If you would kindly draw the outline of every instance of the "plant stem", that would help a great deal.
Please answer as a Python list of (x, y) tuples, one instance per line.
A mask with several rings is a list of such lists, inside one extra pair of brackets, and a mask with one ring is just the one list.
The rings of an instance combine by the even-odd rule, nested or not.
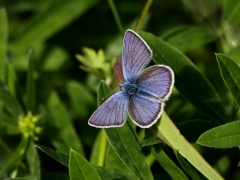
[(116, 22), (119, 30), (122, 35), (123, 33), (123, 29), (120, 18), (119, 17), (118, 13), (114, 4), (113, 0), (108, 0), (108, 2), (114, 16)]
[(138, 32), (140, 29), (144, 20), (144, 19), (146, 16), (153, 1), (154, 0), (147, 0), (147, 1), (140, 16), (138, 20), (135, 28), (135, 32)]

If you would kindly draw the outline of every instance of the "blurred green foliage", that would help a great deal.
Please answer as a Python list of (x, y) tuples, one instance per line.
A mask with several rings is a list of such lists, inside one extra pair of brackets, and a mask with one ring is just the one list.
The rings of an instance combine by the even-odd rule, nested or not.
[[(206, 160), (223, 178), (237, 180), (240, 176), (239, 166), (240, 158), (240, 123), (239, 103), (240, 93), (240, 28), (240, 0), (167, 0), (156, 1), (132, 0), (113, 1), (87, 0), (23, 0), (19, 1), (9, 0), (1, 0), (0, 5), (0, 180), (7, 179), (71, 179), (171, 179), (200, 179), (207, 174), (202, 171), (200, 166), (196, 167), (179, 149), (170, 149), (177, 144), (160, 138), (161, 132), (154, 133), (150, 131), (137, 128), (129, 121), (121, 128), (103, 130), (91, 127), (87, 123), (88, 119), (97, 107), (96, 95), (98, 92), (98, 104), (104, 98), (108, 97), (110, 92), (107, 85), (112, 89), (116, 88), (112, 67), (116, 59), (121, 56), (123, 35), (126, 29), (134, 29), (140, 27), (140, 34), (153, 50), (153, 63), (168, 64), (175, 72), (176, 80), (175, 87), (169, 101), (166, 102), (165, 111), (186, 139), (184, 143), (190, 142)], [(168, 137), (175, 133), (178, 129), (170, 129)], [(37, 125), (30, 119), (35, 117), (39, 118)], [(29, 136), (24, 135), (35, 131), (39, 132)], [(23, 122), (30, 115), (29, 123)], [(143, 147), (141, 142), (150, 148)], [(27, 133), (26, 127), (32, 131)], [(182, 136), (174, 141), (178, 142)], [(39, 152), (34, 145), (38, 146)], [(151, 5), (148, 11), (147, 6)], [(41, 126), (41, 131), (37, 130)]]

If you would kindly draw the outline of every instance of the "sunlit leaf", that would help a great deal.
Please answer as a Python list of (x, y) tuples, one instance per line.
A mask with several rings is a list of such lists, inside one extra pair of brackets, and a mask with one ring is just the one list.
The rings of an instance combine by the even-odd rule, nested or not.
[(201, 179), (195, 170), (196, 169), (193, 169), (191, 165), (177, 152), (179, 151), (175, 151), (175, 154), (177, 158), (183, 169), (187, 172), (190, 177), (191, 175), (191, 178), (195, 180), (199, 180)]
[(105, 161), (105, 157), (107, 146), (107, 138), (105, 133), (104, 130), (100, 130), (96, 139), (93, 146), (90, 159), (90, 163), (100, 166), (103, 166)]

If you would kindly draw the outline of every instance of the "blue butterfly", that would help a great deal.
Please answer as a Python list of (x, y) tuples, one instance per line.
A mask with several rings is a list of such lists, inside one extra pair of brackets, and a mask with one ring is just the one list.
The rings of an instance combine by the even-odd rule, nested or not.
[(136, 125), (143, 128), (149, 128), (158, 120), (162, 113), (164, 106), (164, 101), (166, 101), (171, 94), (174, 83), (174, 73), (170, 67), (163, 65), (157, 65), (149, 67), (143, 71), (144, 67), (150, 62), (152, 55), (152, 51), (144, 40), (132, 30), (127, 30), (123, 42), (122, 59), (120, 59), (119, 65), (120, 65), (115, 73), (123, 76), (117, 76), (117, 81), (120, 88), (120, 91), (114, 94), (93, 113), (89, 120), (89, 125), (100, 128), (119, 127), (123, 125), (128, 111), (129, 116)]

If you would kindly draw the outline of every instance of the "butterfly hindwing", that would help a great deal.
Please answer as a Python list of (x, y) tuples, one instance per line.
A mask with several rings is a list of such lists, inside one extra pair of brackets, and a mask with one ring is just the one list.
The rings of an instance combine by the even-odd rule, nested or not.
[(157, 96), (163, 101), (167, 99), (171, 93), (174, 82), (174, 74), (172, 70), (167, 66), (161, 65), (154, 65), (156, 66), (152, 66), (144, 70), (139, 76), (135, 82), (137, 84), (138, 88), (140, 88), (143, 90), (153, 94)]
[(137, 34), (135, 32), (131, 30), (127, 30), (124, 38), (123, 45), (123, 53), (122, 57), (123, 63), (123, 74), (126, 81), (131, 82), (136, 79), (136, 78), (141, 72), (146, 65), (147, 65), (150, 60), (152, 55), (152, 51), (151, 50), (143, 39)]
[(163, 108), (164, 104), (162, 102), (152, 101), (146, 98), (142, 97), (138, 95), (132, 95), (129, 101), (128, 110), (129, 115), (135, 124), (136, 124), (140, 127), (145, 128), (147, 128), (153, 125), (159, 118), (163, 110)]
[(120, 91), (121, 92), (118, 92), (112, 96), (105, 102), (94, 112), (90, 118), (88, 123), (92, 126), (99, 127), (99, 128), (108, 127), (116, 127), (121, 126), (123, 125), (126, 118), (126, 114), (128, 102), (128, 99), (124, 92)]

